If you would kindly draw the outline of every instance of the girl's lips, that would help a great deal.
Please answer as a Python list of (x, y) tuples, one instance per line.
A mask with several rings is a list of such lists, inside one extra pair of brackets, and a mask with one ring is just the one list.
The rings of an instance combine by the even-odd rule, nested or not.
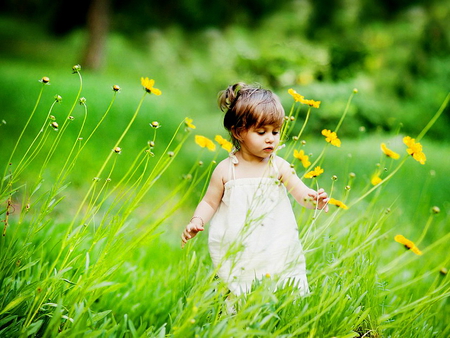
[(267, 152), (270, 152), (274, 150), (274, 148), (272, 147), (269, 147), (262, 149)]

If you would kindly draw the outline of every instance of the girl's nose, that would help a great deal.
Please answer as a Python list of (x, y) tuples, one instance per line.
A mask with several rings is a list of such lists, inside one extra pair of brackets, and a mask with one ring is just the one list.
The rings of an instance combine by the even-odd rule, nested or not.
[(274, 136), (271, 134), (270, 133), (267, 137), (266, 142), (268, 143), (272, 143), (274, 140)]

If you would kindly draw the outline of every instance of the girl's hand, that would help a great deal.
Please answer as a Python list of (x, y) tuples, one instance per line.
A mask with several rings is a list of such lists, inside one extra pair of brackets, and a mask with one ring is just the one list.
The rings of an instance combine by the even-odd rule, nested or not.
[(199, 231), (203, 231), (204, 229), (204, 227), (198, 224), (196, 224), (192, 222), (190, 222), (186, 227), (184, 231), (181, 236), (182, 242), (181, 246), (182, 246), (183, 249), (186, 243), (186, 242), (196, 236)]
[(322, 209), (326, 212), (328, 212), (328, 203), (329, 199), (327, 194), (324, 190), (323, 187), (316, 192), (314, 191), (308, 194), (314, 201), (316, 204), (318, 209)]

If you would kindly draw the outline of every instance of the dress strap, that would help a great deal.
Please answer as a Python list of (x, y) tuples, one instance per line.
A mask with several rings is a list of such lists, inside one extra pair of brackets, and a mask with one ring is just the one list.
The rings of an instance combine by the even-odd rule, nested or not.
[(270, 169), (274, 171), (273, 172), (274, 176), (278, 177), (279, 175), (279, 169), (276, 163), (276, 159), (273, 153), (272, 155), (271, 153), (270, 158)]
[(235, 165), (238, 164), (238, 160), (235, 154), (236, 150), (237, 149), (233, 149), (233, 151), (229, 153), (230, 162), (229, 171), (229, 177), (232, 177), (233, 180), (235, 180)]

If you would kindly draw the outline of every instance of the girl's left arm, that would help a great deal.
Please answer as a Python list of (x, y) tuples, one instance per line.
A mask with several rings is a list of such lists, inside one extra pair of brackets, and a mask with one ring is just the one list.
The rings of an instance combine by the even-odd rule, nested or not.
[(306, 186), (302, 180), (298, 176), (288, 162), (278, 157), (278, 166), (280, 174), (280, 178), (286, 187), (288, 192), (291, 194), (298, 203), (308, 208), (312, 209), (317, 207), (319, 209), (323, 209), (328, 213), (328, 201), (329, 199), (327, 194), (322, 188), (317, 191)]

